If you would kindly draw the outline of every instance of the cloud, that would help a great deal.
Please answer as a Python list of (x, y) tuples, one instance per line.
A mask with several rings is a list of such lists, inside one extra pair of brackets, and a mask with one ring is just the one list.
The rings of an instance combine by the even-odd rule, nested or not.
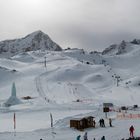
[(140, 27), (139, 29), (140, 21), (139, 15), (140, 11), (140, 0), (26, 0), (22, 1), (16, 0), (4, 0), (0, 2), (0, 18), (1, 16), (0, 29), (1, 31), (0, 36), (1, 40), (6, 39), (24, 36), (25, 35), (33, 31), (41, 29), (49, 35), (54, 40), (63, 47), (75, 47), (84, 48), (90, 50), (101, 50), (113, 43), (115, 43), (124, 39), (128, 40), (132, 40), (134, 38), (140, 38)]

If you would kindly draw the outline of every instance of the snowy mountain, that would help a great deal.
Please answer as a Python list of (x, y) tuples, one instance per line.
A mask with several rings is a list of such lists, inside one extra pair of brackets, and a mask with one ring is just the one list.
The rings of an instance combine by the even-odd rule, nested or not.
[[(127, 42), (123, 41), (121, 44), (110, 47), (101, 53), (97, 52), (88, 52), (82, 49), (70, 49), (59, 51), (53, 51), (45, 49), (44, 46), (38, 49), (44, 49), (44, 51), (37, 50), (25, 51), (20, 50), (16, 53), (11, 53), (15, 56), (8, 58), (0, 58), (0, 116), (1, 120), (0, 131), (1, 132), (0, 136), (3, 140), (7, 140), (11, 137), (16, 140), (20, 139), (23, 140), (37, 140), (41, 138), (46, 139), (46, 137), (51, 140), (55, 139), (59, 139), (63, 140), (67, 138), (68, 140), (72, 139), (76, 139), (76, 136), (83, 133), (69, 127), (69, 120), (76, 117), (77, 118), (90, 115), (96, 117), (97, 127), (94, 129), (87, 129), (90, 140), (95, 136), (99, 140), (101, 135), (105, 135), (109, 139), (115, 140), (124, 137), (129, 137), (128, 132), (125, 132), (128, 128), (130, 124), (134, 123), (136, 127), (136, 130), (140, 128), (140, 124), (139, 120), (131, 121), (133, 120), (119, 120), (117, 117), (117, 112), (109, 112), (109, 117), (113, 118), (113, 125), (116, 127), (110, 128), (108, 125), (108, 119), (105, 119), (106, 123), (106, 128), (99, 128), (98, 122), (100, 118), (104, 118), (104, 114), (102, 111), (102, 104), (105, 102), (113, 103), (116, 110), (121, 106), (132, 106), (135, 104), (140, 105), (139, 101), (140, 97), (139, 91), (140, 89), (140, 45), (139, 40), (134, 40), (131, 42)], [(14, 81), (16, 85), (16, 93), (17, 97), (23, 103), (6, 108), (2, 105), (7, 101), (11, 94), (11, 86)], [(15, 138), (13, 134), (13, 124), (12, 120), (13, 112), (16, 112), (17, 118), (17, 132), (23, 132), (18, 134)], [(36, 32), (22, 39), (26, 42), (33, 39), (36, 34)], [(50, 129), (50, 113), (52, 114), (54, 121), (54, 128)], [(140, 109), (132, 113), (140, 113)], [(136, 136), (140, 133), (136, 131)], [(29, 131), (31, 132), (24, 132)]]
[(23, 52), (31, 51), (42, 50), (60, 51), (62, 50), (62, 48), (54, 42), (53, 42), (49, 36), (41, 31), (38, 31), (34, 32), (28, 35), (23, 38), (19, 39), (9, 40), (1, 41), (0, 44), (0, 57), (10, 57), (15, 55), (16, 54)]
[(136, 39), (132, 40), (134, 41), (128, 42), (124, 41), (124, 40), (119, 44), (114, 44), (107, 48), (101, 53), (104, 55), (119, 55), (130, 52), (136, 49), (133, 48), (136, 47), (140, 47), (140, 40)]

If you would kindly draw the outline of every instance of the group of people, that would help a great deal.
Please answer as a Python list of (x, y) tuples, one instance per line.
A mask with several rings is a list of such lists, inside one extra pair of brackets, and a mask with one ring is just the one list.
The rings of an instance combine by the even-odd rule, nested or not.
[[(88, 140), (88, 136), (86, 131), (85, 134), (83, 136), (83, 140)], [(76, 140), (80, 140), (81, 136), (82, 135), (78, 135), (76, 139)], [(105, 140), (105, 136), (103, 136), (102, 135), (101, 140)], [(96, 138), (92, 139), (95, 140), (95, 139)]]
[(105, 127), (105, 122), (103, 118), (99, 120), (100, 127)]
[[(130, 134), (130, 138), (134, 138), (134, 132), (135, 130), (133, 125), (131, 125), (129, 129)], [(100, 119), (99, 122), (101, 127), (105, 127), (104, 119)], [(83, 140), (88, 140), (88, 136), (86, 131), (85, 134), (83, 136)], [(112, 121), (113, 120), (109, 119), (109, 124), (111, 128), (112, 126)], [(78, 135), (76, 139), (76, 140), (80, 140), (81, 139), (81, 135)], [(105, 136), (103, 136), (102, 135), (101, 140), (105, 140)], [(125, 138), (121, 139), (124, 140), (124, 139)], [(93, 139), (95, 140), (95, 138)], [(40, 140), (42, 140), (41, 138)]]
[[(129, 129), (130, 134), (130, 138), (134, 138), (134, 130), (135, 130), (133, 125), (131, 125)], [(88, 140), (88, 136), (86, 131), (85, 134), (83, 136), (83, 140)], [(101, 122), (101, 127), (104, 127), (105, 126), (104, 123), (103, 119), (100, 119), (99, 122)], [(80, 140), (81, 139), (81, 135), (78, 135), (76, 139), (76, 140)], [(105, 136), (103, 136), (102, 135), (101, 140), (105, 140)], [(109, 122), (111, 127), (112, 127), (111, 119)], [(96, 138), (92, 139), (95, 140), (95, 139)], [(122, 140), (124, 140), (123, 138)]]
[[(103, 118), (99, 120), (100, 127), (105, 127), (105, 122)], [(112, 120), (113, 119), (109, 118), (109, 126), (112, 127)]]
[[(83, 134), (83, 139), (86, 140), (88, 140), (88, 136), (86, 131), (84, 135)], [(76, 139), (76, 140), (80, 140), (81, 136), (82, 135), (78, 135)]]

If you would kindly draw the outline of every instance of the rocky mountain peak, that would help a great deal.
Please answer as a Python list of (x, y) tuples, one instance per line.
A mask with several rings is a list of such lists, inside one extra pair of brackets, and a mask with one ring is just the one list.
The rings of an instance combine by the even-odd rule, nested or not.
[(31, 51), (42, 50), (59, 51), (63, 50), (62, 49), (59, 45), (52, 41), (50, 37), (46, 34), (44, 33), (40, 30), (38, 31), (36, 31), (22, 38), (18, 39), (11, 40), (7, 40), (0, 42), (0, 56), (3, 57), (10, 57), (15, 55), (16, 54), (23, 52)]
[(119, 44), (114, 44), (105, 49), (102, 53), (102, 55), (119, 55), (133, 51), (138, 47), (140, 46), (140, 40), (138, 39), (134, 39), (133, 41), (129, 42), (124, 41), (124, 40)]

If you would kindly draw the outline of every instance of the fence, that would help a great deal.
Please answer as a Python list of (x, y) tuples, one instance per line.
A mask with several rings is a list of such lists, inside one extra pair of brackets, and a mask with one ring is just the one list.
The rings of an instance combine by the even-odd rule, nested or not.
[(117, 116), (118, 119), (140, 119), (140, 114), (133, 114), (129, 113), (131, 114), (122, 113), (118, 113)]

